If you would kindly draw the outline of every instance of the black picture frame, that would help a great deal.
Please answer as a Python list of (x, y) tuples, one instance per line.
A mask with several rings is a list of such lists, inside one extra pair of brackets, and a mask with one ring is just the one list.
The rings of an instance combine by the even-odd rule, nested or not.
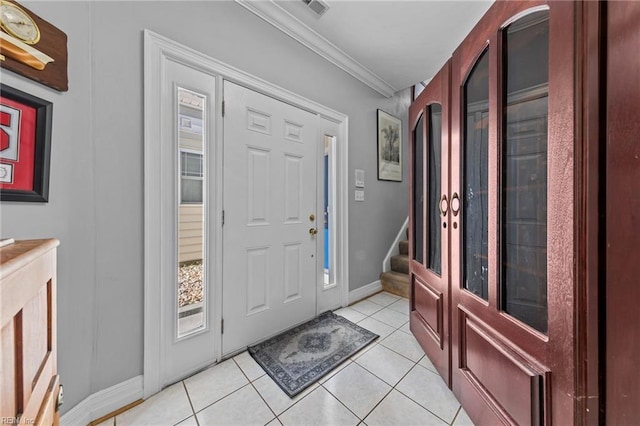
[(377, 113), (377, 152), (378, 180), (402, 182), (402, 123), (400, 119), (378, 108)]
[[(49, 184), (53, 103), (29, 94), (4, 84), (0, 84), (0, 94), (2, 98), (35, 110), (35, 123), (30, 131), (34, 136), (34, 144), (33, 157), (25, 160), (32, 162), (33, 172), (33, 180), (31, 188), (23, 189), (10, 189), (0, 183), (0, 201), (35, 202), (48, 202), (49, 194)], [(5, 147), (0, 147), (0, 165), (13, 168), (20, 168), (20, 163), (2, 158), (2, 151)], [(23, 122), (21, 113), (20, 118), (20, 130), (22, 133), (22, 126), (28, 123)], [(5, 127), (0, 127), (1, 132), (6, 132)], [(1, 105), (5, 106), (4, 99)], [(10, 107), (15, 108), (15, 104)]]

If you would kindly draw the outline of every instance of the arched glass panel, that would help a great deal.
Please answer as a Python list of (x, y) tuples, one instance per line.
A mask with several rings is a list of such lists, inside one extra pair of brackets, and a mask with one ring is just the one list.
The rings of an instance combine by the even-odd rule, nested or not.
[(486, 300), (488, 299), (488, 170), (489, 72), (488, 48), (477, 61), (464, 86), (464, 135), (463, 158), (463, 180), (464, 184), (462, 210), (462, 226), (463, 288)]
[(413, 150), (414, 155), (413, 174), (413, 255), (413, 259), (424, 265), (424, 256), (423, 252), (424, 238), (424, 174), (424, 145), (423, 134), (424, 116), (421, 116), (414, 131)]
[(501, 300), (503, 310), (541, 332), (547, 332), (547, 156), (548, 134), (548, 78), (549, 34), (548, 11), (541, 11), (526, 16), (508, 26), (503, 32), (504, 54), (503, 132), (502, 136), (502, 193), (501, 197), (502, 217), (502, 245), (501, 250), (502, 270), (501, 281), (502, 285)]
[(428, 142), (429, 169), (428, 170), (428, 210), (427, 219), (429, 224), (428, 233), (428, 268), (439, 275), (441, 274), (441, 235), (442, 231), (440, 225), (439, 203), (442, 192), (441, 189), (441, 145), (442, 123), (442, 107), (438, 104), (433, 104), (428, 107), (429, 123)]

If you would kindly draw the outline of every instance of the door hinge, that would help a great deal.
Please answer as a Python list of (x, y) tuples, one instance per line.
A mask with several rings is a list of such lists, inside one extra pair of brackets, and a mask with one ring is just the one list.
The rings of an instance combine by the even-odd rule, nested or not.
[(222, 214), (222, 226), (224, 226), (225, 222), (225, 212), (223, 209)]
[(225, 333), (224, 332), (224, 319), (222, 319), (221, 322), (221, 334)]
[(222, 100), (222, 117), (226, 116), (225, 115), (225, 100)]

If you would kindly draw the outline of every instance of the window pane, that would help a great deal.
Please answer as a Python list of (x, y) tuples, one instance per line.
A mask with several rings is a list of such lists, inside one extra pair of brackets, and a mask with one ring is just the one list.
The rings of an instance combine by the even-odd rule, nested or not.
[(195, 203), (202, 204), (203, 200), (203, 179), (199, 179), (181, 178), (181, 203), (186, 204), (191, 204)]
[(463, 164), (463, 175), (464, 187), (462, 197), (462, 225), (463, 229), (462, 244), (463, 268), (463, 287), (469, 291), (488, 301), (488, 116), (489, 112), (488, 97), (489, 93), (488, 64), (488, 49), (482, 55), (474, 67), (464, 87), (465, 126), (464, 131)]
[(178, 87), (178, 114), (177, 121), (179, 130), (178, 134), (179, 172), (179, 195), (176, 201), (178, 205), (178, 259), (177, 296), (178, 302), (176, 307), (177, 323), (177, 337), (179, 338), (205, 328), (206, 309), (205, 296), (208, 287), (205, 279), (206, 263), (204, 259), (205, 224), (204, 197), (205, 190), (204, 161), (205, 157), (204, 126), (206, 96)]
[(505, 57), (504, 73), (506, 81), (503, 137), (502, 204), (502, 307), (509, 314), (542, 332), (547, 332), (547, 177), (548, 57), (548, 12), (544, 11), (529, 15), (510, 25), (504, 32)]
[(181, 152), (182, 162), (181, 176), (202, 177), (203, 175), (203, 157), (201, 154), (197, 154), (188, 152)]
[(414, 133), (414, 151), (413, 190), (413, 218), (414, 216), (413, 231), (414, 238), (413, 245), (414, 249), (413, 258), (418, 262), (424, 264), (423, 248), (424, 238), (424, 225), (423, 221), (424, 205), (424, 183), (423, 179), (424, 163), (424, 147), (423, 134), (424, 116), (421, 116), (416, 126)]
[(440, 222), (439, 203), (441, 195), (441, 143), (442, 109), (440, 104), (434, 104), (428, 107), (429, 117), (429, 125), (428, 148), (429, 161), (428, 186), (428, 213), (429, 229), (428, 267), (437, 274), (441, 274), (441, 231)]

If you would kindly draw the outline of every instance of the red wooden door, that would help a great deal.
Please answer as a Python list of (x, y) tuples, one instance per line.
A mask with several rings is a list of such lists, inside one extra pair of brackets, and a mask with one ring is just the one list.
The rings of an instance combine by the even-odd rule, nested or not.
[(449, 165), (450, 150), (449, 111), (450, 65), (448, 61), (431, 81), (411, 106), (409, 112), (410, 132), (410, 236), (409, 240), (410, 260), (410, 329), (446, 383), (450, 382), (449, 257), (449, 238), (448, 227), (450, 215), (448, 211)]
[(639, 424), (638, 408), (640, 404), (640, 381), (638, 371), (638, 361), (640, 357), (640, 336), (637, 323), (640, 289), (638, 278), (640, 274), (640, 245), (638, 216), (640, 211), (640, 143), (638, 139), (640, 132), (640, 57), (637, 53), (640, 45), (640, 2), (606, 2), (607, 31), (606, 95), (606, 204), (602, 207), (606, 214), (606, 247), (605, 251), (606, 297), (606, 367), (606, 424), (621, 425)]
[(574, 26), (576, 5), (572, 2), (496, 2), (454, 53), (452, 61), (451, 130), (451, 190), (450, 243), (451, 255), (452, 389), (476, 424), (573, 424), (574, 392), (574, 172)]

